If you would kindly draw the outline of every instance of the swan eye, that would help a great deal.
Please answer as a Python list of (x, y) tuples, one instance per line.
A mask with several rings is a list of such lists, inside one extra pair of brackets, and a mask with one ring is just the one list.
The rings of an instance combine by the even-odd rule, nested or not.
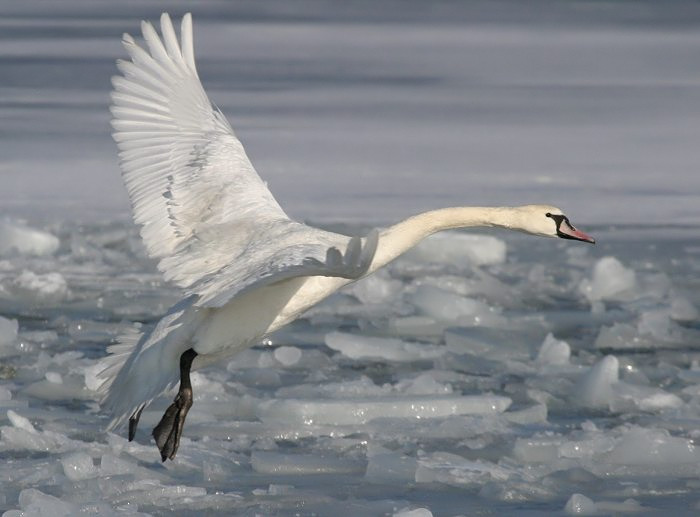
[(550, 218), (552, 217), (552, 214), (549, 212), (548, 211), (545, 215)]

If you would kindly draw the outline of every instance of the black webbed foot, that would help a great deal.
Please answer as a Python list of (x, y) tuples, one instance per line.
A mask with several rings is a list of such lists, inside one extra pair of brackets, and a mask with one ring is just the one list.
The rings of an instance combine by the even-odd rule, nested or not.
[(168, 407), (159, 423), (153, 430), (152, 434), (160, 451), (163, 463), (166, 459), (173, 459), (177, 452), (185, 420), (193, 401), (192, 389), (189, 375), (192, 363), (197, 354), (194, 350), (189, 349), (181, 355), (180, 362), (180, 371), (181, 375), (179, 391), (173, 403)]
[(145, 406), (143, 405), (133, 413), (129, 419), (128, 438), (129, 443), (134, 439), (141, 414)]

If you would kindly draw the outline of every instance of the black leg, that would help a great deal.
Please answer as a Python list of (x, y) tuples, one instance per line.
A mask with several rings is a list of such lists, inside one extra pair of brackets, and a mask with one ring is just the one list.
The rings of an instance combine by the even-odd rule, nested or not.
[(141, 414), (145, 406), (143, 405), (133, 413), (129, 419), (128, 440), (129, 442), (133, 441)]
[(161, 453), (161, 457), (163, 462), (168, 458), (172, 460), (176, 454), (187, 414), (192, 405), (192, 388), (190, 380), (190, 371), (192, 363), (197, 354), (193, 349), (189, 349), (180, 356), (180, 385), (178, 393), (173, 403), (167, 409), (159, 424), (153, 430), (153, 436)]

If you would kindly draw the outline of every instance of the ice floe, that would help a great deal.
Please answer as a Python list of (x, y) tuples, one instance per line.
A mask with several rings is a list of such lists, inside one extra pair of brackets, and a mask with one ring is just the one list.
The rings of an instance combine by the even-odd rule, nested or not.
[[(160, 282), (129, 229), (89, 227), (63, 229), (56, 235), (80, 235), (48, 256), (9, 254), (0, 265), (0, 302), (5, 303), (0, 326), (0, 454), (7, 460), (0, 473), (8, 516), (52, 511), (106, 515), (212, 511), (228, 514), (271, 511), (281, 515), (300, 505), (322, 515), (358, 496), (342, 515), (435, 513), (476, 512), (498, 506), (509, 516), (530, 505), (584, 516), (656, 511), (660, 490), (691, 494), (700, 463), (696, 446), (700, 416), (700, 356), (696, 353), (698, 299), (687, 273), (664, 269), (663, 261), (642, 265), (623, 248), (606, 247), (604, 262), (592, 251), (567, 255), (561, 263), (544, 250), (505, 237), (510, 261), (496, 257), (479, 263), (450, 264), (451, 251), (432, 263), (416, 255), (400, 259), (378, 274), (350, 287), (264, 343), (192, 376), (195, 400), (176, 462), (161, 463), (149, 435), (173, 394), (157, 399), (143, 414), (135, 442), (127, 442), (123, 432), (106, 433), (97, 401), (99, 359), (119, 333), (148, 324), (174, 299), (172, 288)], [(607, 276), (620, 273), (629, 280), (612, 289)], [(377, 499), (378, 490), (392, 492)]]

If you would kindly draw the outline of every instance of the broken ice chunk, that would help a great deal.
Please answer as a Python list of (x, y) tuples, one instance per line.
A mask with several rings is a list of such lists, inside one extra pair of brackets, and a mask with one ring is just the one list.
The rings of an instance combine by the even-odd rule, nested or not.
[(566, 341), (557, 340), (550, 332), (546, 337), (539, 350), (536, 360), (537, 363), (545, 365), (564, 365), (569, 363), (571, 352), (570, 347)]
[(580, 404), (587, 407), (603, 407), (607, 408), (612, 396), (612, 384), (618, 382), (619, 378), (618, 372), (619, 366), (619, 360), (614, 356), (608, 355), (592, 366), (588, 372), (584, 374), (577, 384), (574, 394)]
[(571, 496), (565, 505), (564, 512), (570, 515), (598, 515), (598, 509), (594, 501), (582, 494), (576, 493)]
[(616, 257), (608, 256), (600, 259), (595, 265), (593, 269), (592, 279), (585, 279), (580, 282), (579, 289), (586, 297), (591, 302), (603, 300), (626, 300), (631, 298), (637, 285), (637, 279), (634, 271), (626, 267)]
[(302, 353), (300, 349), (296, 347), (292, 346), (281, 346), (276, 348), (274, 352), (274, 358), (280, 363), (285, 366), (291, 366), (295, 364), (301, 359)]
[(14, 319), (8, 319), (0, 316), (0, 347), (5, 347), (9, 346), (13, 344), (17, 338), (18, 332), (18, 321)]
[(436, 358), (442, 356), (446, 352), (446, 348), (425, 344), (404, 342), (400, 339), (366, 336), (339, 332), (335, 331), (328, 334), (325, 339), (326, 345), (330, 348), (340, 352), (351, 359), (380, 358), (385, 360), (402, 362)]
[(452, 264), (463, 264), (467, 262), (473, 265), (482, 265), (501, 264), (505, 262), (506, 252), (506, 245), (504, 241), (493, 236), (472, 234), (452, 231), (434, 234), (420, 242), (417, 246), (405, 255), (409, 258), (425, 262), (436, 262)]
[(94, 477), (97, 473), (97, 469), (94, 464), (91, 456), (84, 452), (77, 452), (68, 454), (61, 458), (61, 463), (65, 474), (71, 481), (75, 481), (87, 479)]
[(257, 450), (252, 452), (251, 459), (251, 465), (254, 471), (260, 473), (282, 475), (331, 474), (356, 474), (365, 472), (366, 466), (364, 462), (325, 454), (288, 454), (272, 451), (261, 451)]
[(24, 255), (51, 255), (57, 251), (60, 243), (59, 239), (50, 233), (30, 227), (21, 222), (5, 219), (0, 221), (0, 254), (17, 253)]
[(429, 285), (421, 285), (416, 290), (410, 300), (422, 314), (441, 321), (457, 321), (465, 325), (498, 327), (503, 326), (507, 323), (498, 310), (481, 301), (465, 297)]
[(37, 301), (58, 301), (64, 299), (68, 293), (68, 287), (65, 278), (58, 272), (52, 272), (44, 274), (38, 274), (28, 270), (24, 270), (11, 284), (10, 289), (16, 295), (26, 299), (31, 299)]
[(506, 397), (491, 395), (457, 396), (453, 395), (414, 395), (398, 398), (394, 397), (352, 398), (337, 400), (274, 399), (261, 402), (256, 409), (258, 417), (265, 422), (297, 422), (309, 425), (317, 424), (326, 425), (361, 425), (378, 418), (437, 418), (452, 415), (485, 414), (501, 413), (509, 407), (512, 401)]

